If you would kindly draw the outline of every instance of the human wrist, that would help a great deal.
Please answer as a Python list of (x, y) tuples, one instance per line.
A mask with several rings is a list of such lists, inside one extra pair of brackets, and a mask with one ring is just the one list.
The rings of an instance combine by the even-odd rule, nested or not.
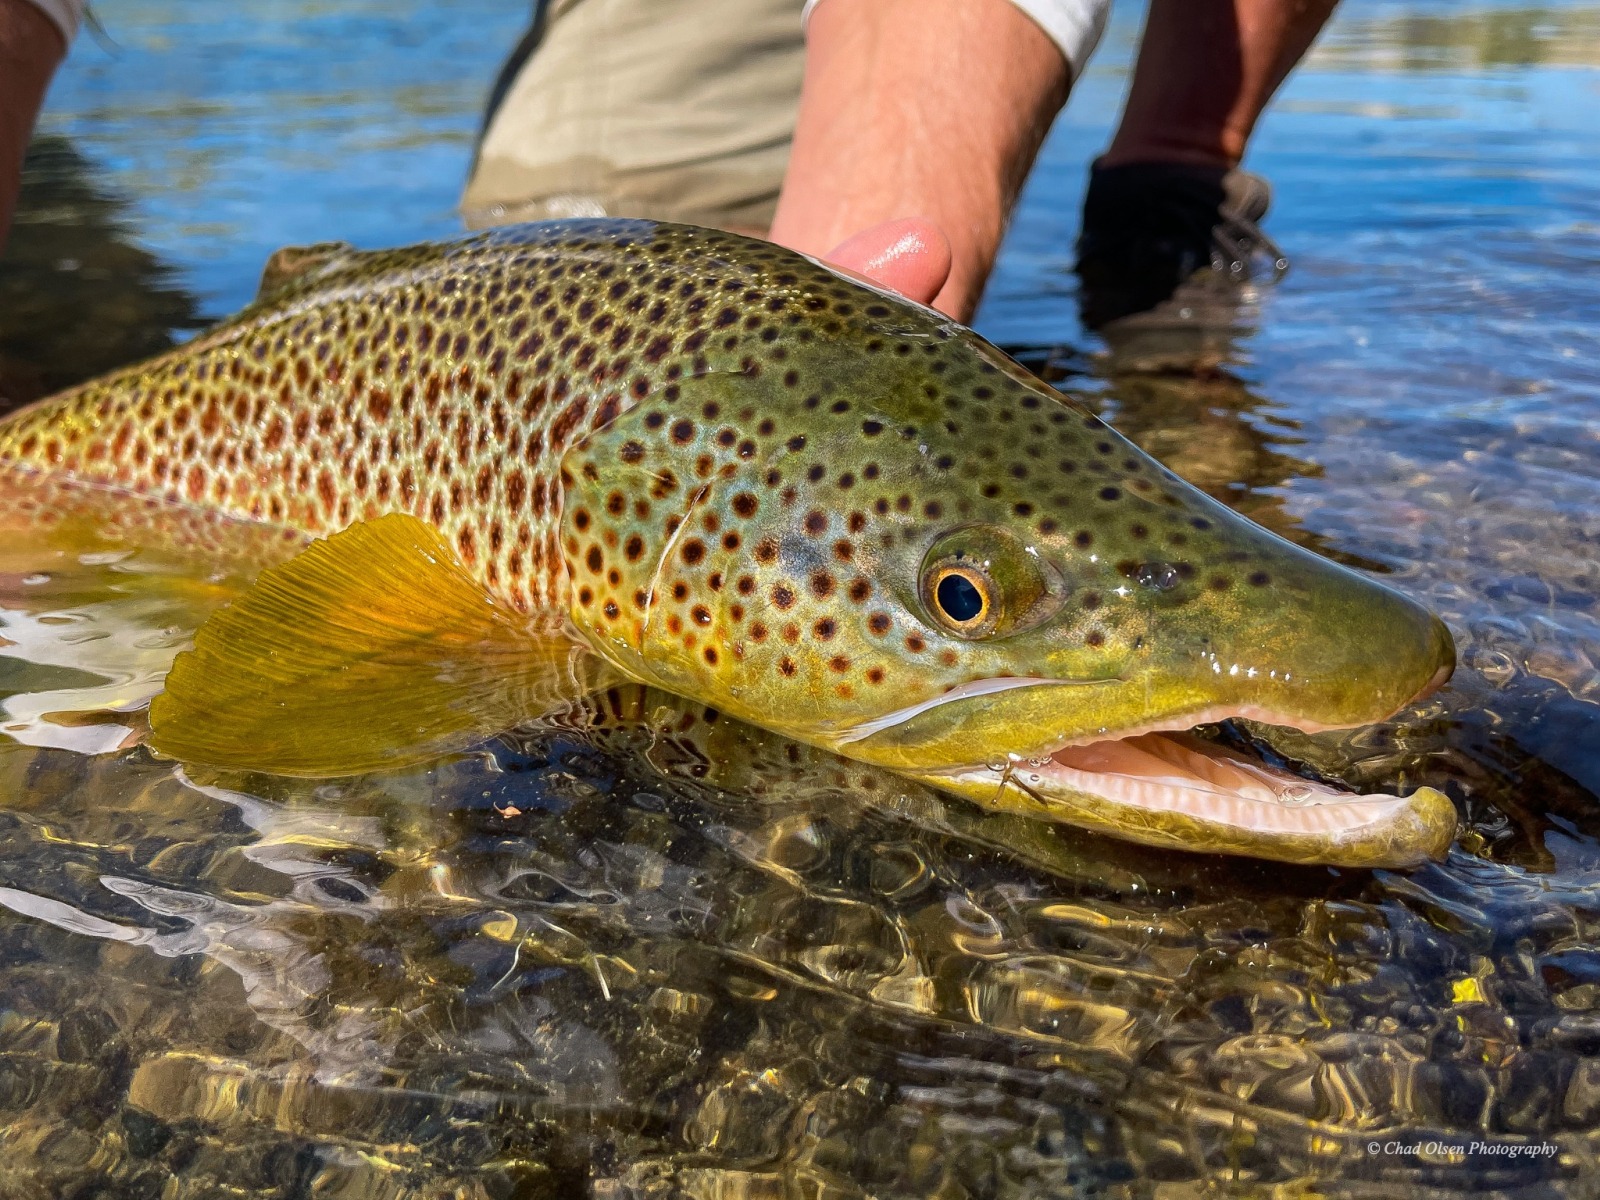
[(1069, 81), (1066, 60), (1042, 29), (1008, 0), (827, 0), (815, 9), (809, 28), (806, 76), (790, 166), (770, 235), (788, 246), (818, 255), (863, 229), (887, 220), (918, 216), (940, 227), (950, 242), (953, 272), (937, 306), (963, 319), (970, 316), (994, 260), (1012, 205), (1051, 120), (1066, 97)]

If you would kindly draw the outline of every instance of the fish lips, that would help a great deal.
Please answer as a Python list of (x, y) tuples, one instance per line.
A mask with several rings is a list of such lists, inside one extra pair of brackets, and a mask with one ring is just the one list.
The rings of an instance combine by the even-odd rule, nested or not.
[[(898, 770), (933, 786), (991, 806), (1087, 828), (1147, 845), (1305, 864), (1366, 868), (1410, 866), (1442, 856), (1454, 837), (1456, 818), (1453, 802), (1430, 787), (1407, 796), (1354, 794), (1287, 774), (1176, 731), (1234, 716), (1314, 732), (1382, 719), (1389, 711), (1372, 712), (1363, 720), (1326, 725), (1247, 703), (1175, 704), (1172, 712), (1109, 728), (1084, 725), (1082, 713), (1121, 708), (1129, 701), (1127, 680), (1073, 681), (1016, 678), (982, 681), (856, 727), (833, 744), (836, 751)], [(1442, 682), (1443, 670), (1421, 691), (1424, 695)], [(1142, 765), (1120, 766), (1120, 758), (1142, 759)]]
[[(1410, 866), (1444, 854), (1457, 826), (1454, 805), (1442, 793), (1423, 787), (1410, 796), (1357, 795), (1293, 777), (1182, 734), (1194, 726), (1236, 717), (1313, 733), (1381, 721), (1402, 705), (1375, 695), (1368, 710), (1356, 712), (1339, 705), (1326, 722), (1274, 709), (1267, 696), (1218, 697), (1138, 679), (1074, 680), (1003, 678), (978, 681), (855, 727), (833, 742), (838, 752), (893, 768), (938, 788), (991, 805), (1095, 830), (1149, 845), (1301, 863), (1368, 868)], [(1443, 665), (1404, 701), (1431, 694), (1449, 675)], [(1117, 766), (1119, 758), (1143, 759), (1144, 766)], [(1203, 777), (1220, 770), (1208, 786)]]

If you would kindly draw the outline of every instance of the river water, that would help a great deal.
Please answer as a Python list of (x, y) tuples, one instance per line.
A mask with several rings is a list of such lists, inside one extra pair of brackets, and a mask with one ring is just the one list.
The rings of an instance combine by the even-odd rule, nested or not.
[[(170, 561), (106, 539), (0, 547), (0, 1196), (803, 1197), (1595, 1196), (1600, 1188), (1600, 256), (1600, 7), (1350, 0), (1262, 126), (1249, 163), (1276, 187), (1268, 228), (1295, 264), (1285, 280), (1254, 297), (1219, 366), (1200, 376), (1129, 372), (1078, 324), (1070, 255), (1085, 167), (1115, 118), (1140, 15), (1124, 7), (1036, 170), (977, 326), (1190, 478), (1267, 525), (1426, 599), (1453, 627), (1463, 666), (1446, 690), (1383, 728), (1273, 743), (1300, 766), (1359, 787), (1441, 787), (1466, 819), (1448, 860), (1410, 873), (1305, 870), (1139, 849), (976, 809), (637, 690), (431, 769), (331, 784), (187, 774), (135, 747), (140, 704), (196, 623), (239, 588), (225, 561)], [(167, 345), (247, 301), (266, 255), (287, 242), (396, 244), (450, 233), (481, 97), (522, 16), (519, 4), (261, 0), (234, 6), (108, 0), (52, 92), (0, 286), (0, 392), (21, 400)]]

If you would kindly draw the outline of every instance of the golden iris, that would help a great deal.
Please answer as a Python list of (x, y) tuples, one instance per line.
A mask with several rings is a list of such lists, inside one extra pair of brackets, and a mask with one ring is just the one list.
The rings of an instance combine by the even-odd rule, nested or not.
[(979, 631), (986, 623), (992, 608), (992, 582), (984, 572), (971, 564), (946, 564), (935, 569), (931, 590), (936, 612), (953, 631), (970, 634)]

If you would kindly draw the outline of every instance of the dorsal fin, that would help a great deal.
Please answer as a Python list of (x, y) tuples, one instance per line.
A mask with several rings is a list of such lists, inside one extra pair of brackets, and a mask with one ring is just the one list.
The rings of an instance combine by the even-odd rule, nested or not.
[(358, 250), (349, 242), (327, 242), (303, 246), (289, 246), (280, 248), (269, 257), (264, 265), (255, 300), (260, 301), (283, 291), (324, 268), (339, 265)]

